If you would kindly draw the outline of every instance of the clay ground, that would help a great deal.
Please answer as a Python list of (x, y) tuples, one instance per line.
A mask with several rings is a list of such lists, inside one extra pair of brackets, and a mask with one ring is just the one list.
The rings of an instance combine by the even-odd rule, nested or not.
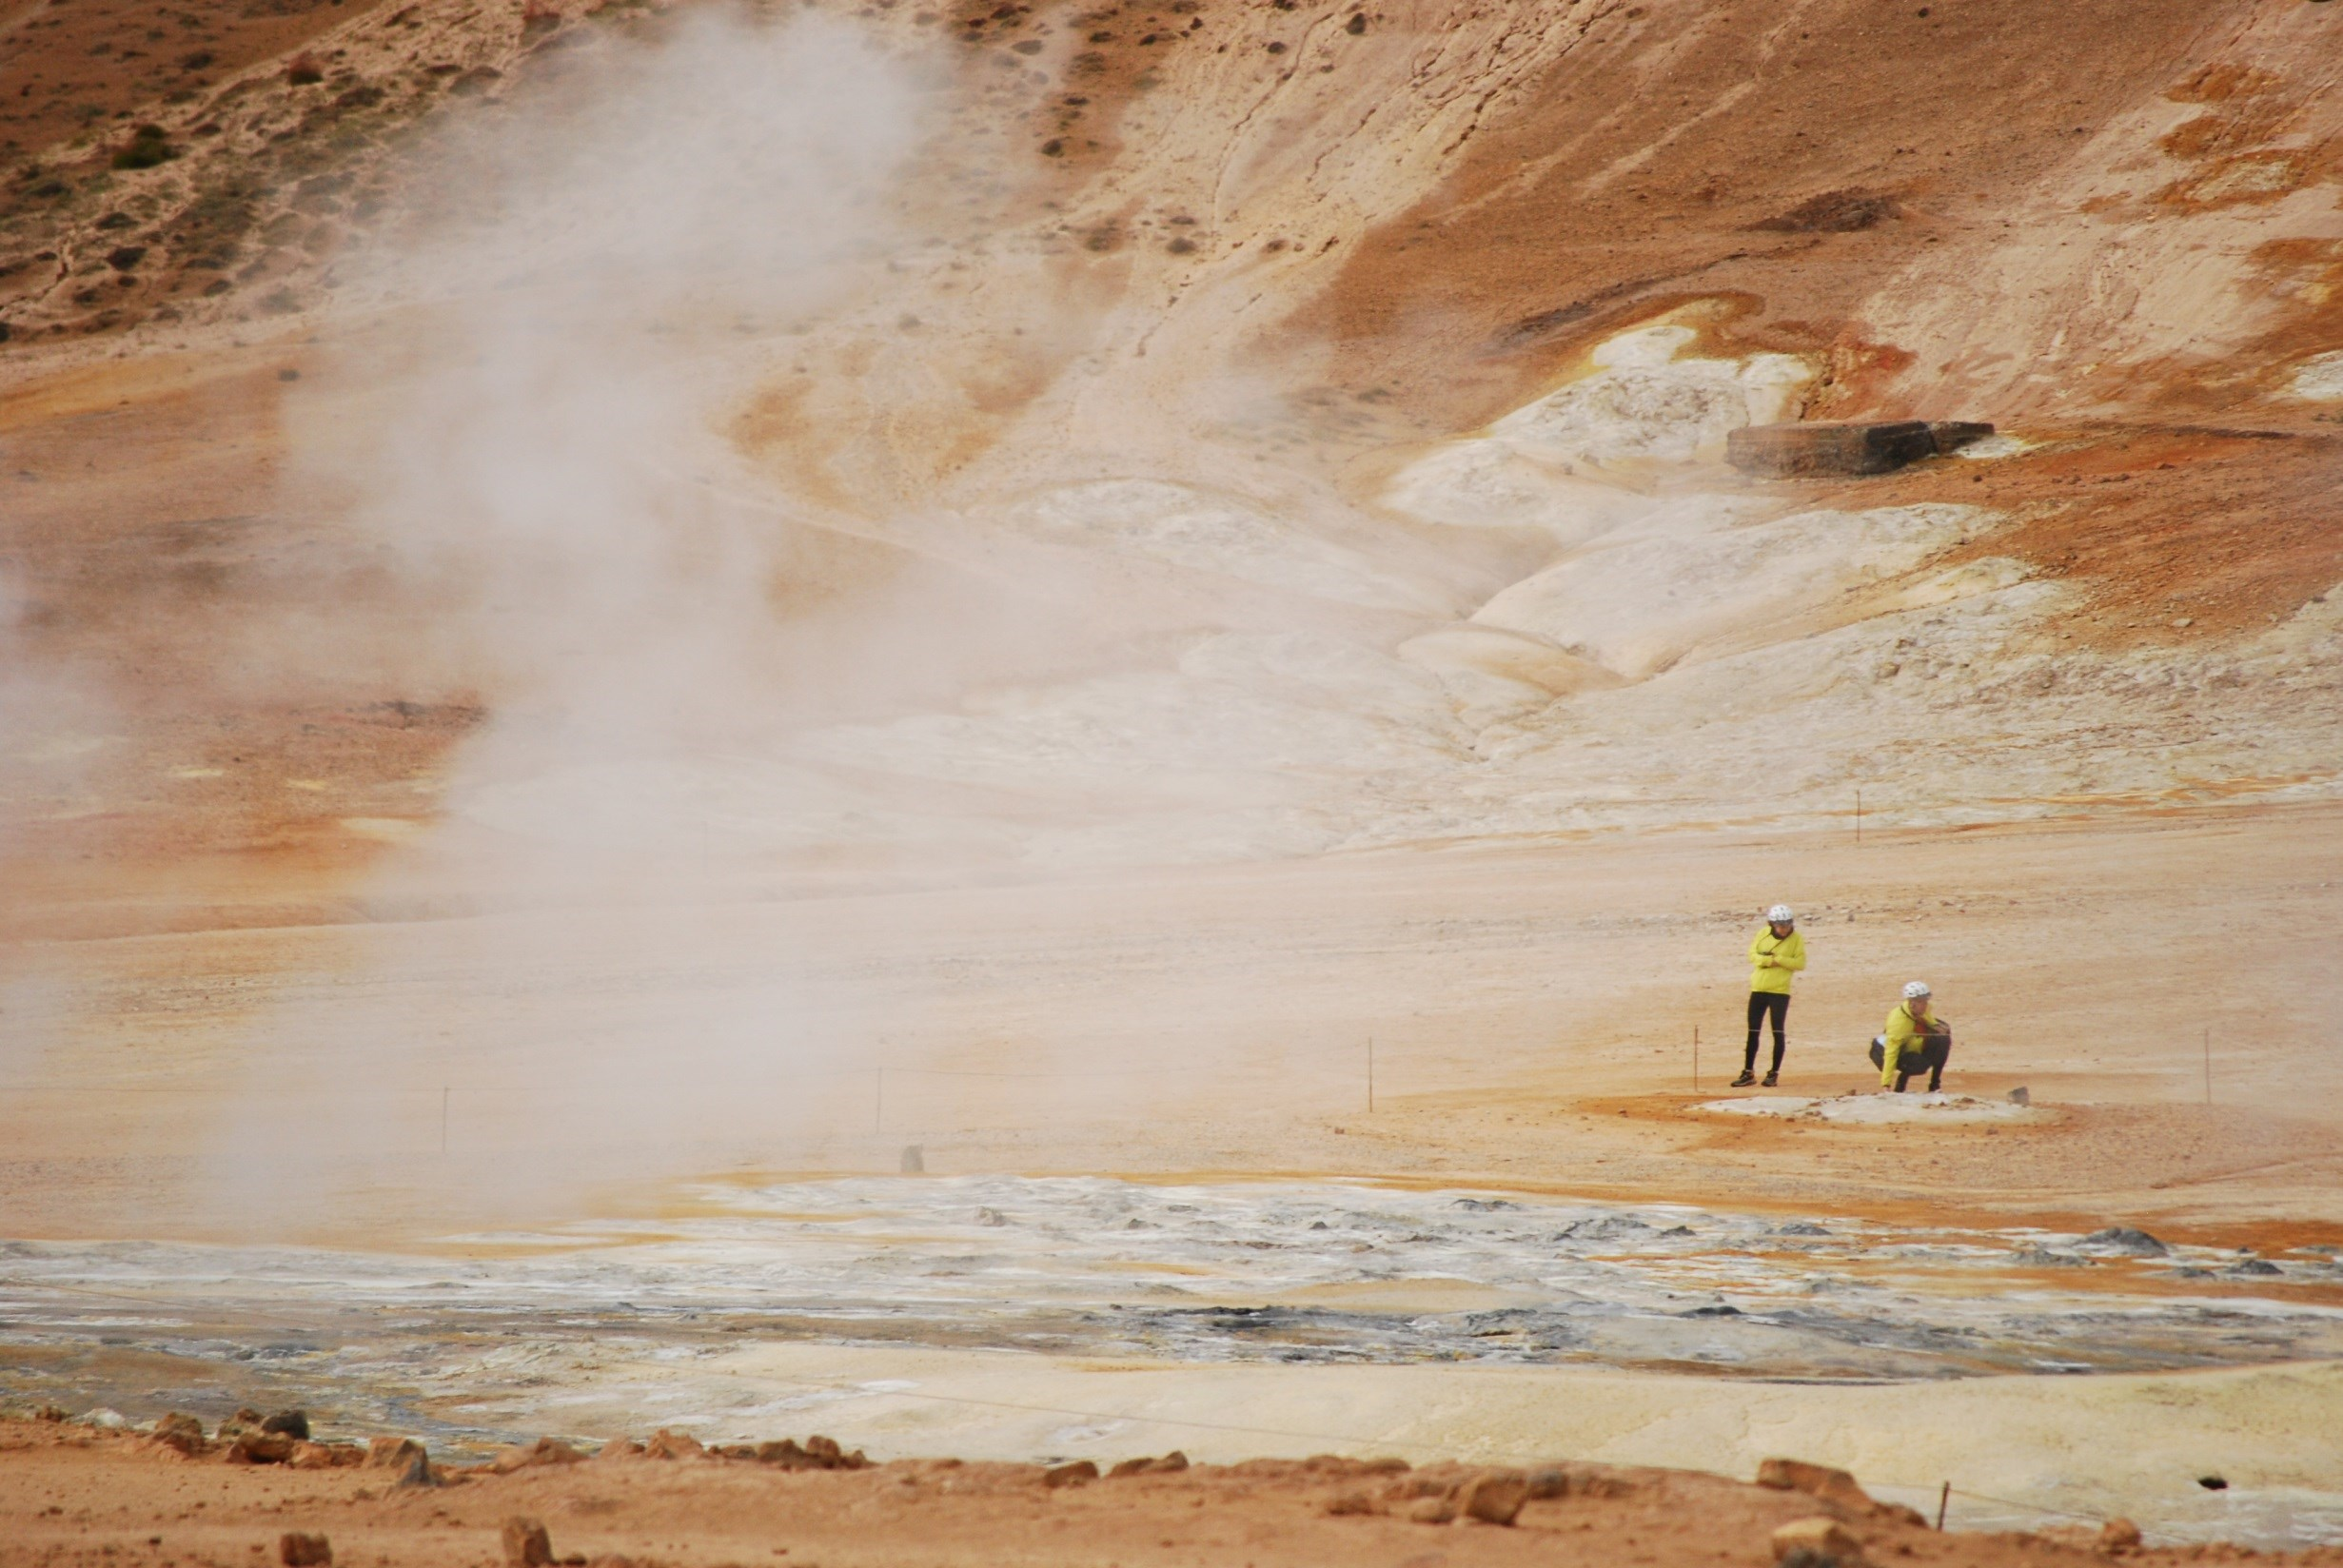
[[(906, 1460), (861, 1471), (777, 1473), (748, 1460), (601, 1460), (499, 1476), (469, 1476), (443, 1489), (394, 1489), (387, 1470), (293, 1471), (184, 1460), (135, 1440), (16, 1421), (0, 1430), (0, 1564), (240, 1564), (278, 1559), (278, 1539), (290, 1531), (327, 1537), (337, 1564), (494, 1564), (505, 1560), (500, 1533), (514, 1517), (542, 1522), (555, 1551), (583, 1562), (620, 1556), (640, 1564), (976, 1564), (1308, 1562), (1508, 1564), (1577, 1559), (1663, 1563), (1765, 1563), (1771, 1531), (1800, 1519), (1838, 1519), (1877, 1563), (2079, 1565), (2106, 1560), (2093, 1530), (2068, 1529), (2065, 1536), (1941, 1533), (1857, 1503), (1761, 1487), (1685, 1471), (1563, 1466), (1565, 1495), (1527, 1502), (1511, 1525), (1415, 1521), (1409, 1509), (1476, 1473), (1466, 1467), (1335, 1460), (1266, 1461), (1050, 1485), (1038, 1466)], [(2229, 1559), (2253, 1554), (2221, 1548), (2124, 1553), (2141, 1563)], [(2332, 1548), (2291, 1558), (2308, 1565), (2334, 1560)]]

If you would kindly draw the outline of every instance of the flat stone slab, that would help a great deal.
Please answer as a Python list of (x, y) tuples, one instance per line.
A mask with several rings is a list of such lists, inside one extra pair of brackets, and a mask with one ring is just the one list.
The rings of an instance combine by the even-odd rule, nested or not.
[(1762, 478), (1797, 478), (1880, 474), (1920, 459), (1949, 453), (1993, 433), (1993, 425), (1982, 421), (1816, 421), (1743, 427), (1727, 434), (1727, 461), (1739, 471)]
[(1959, 1094), (1910, 1092), (1902, 1095), (1864, 1092), (1826, 1098), (1782, 1095), (1761, 1095), (1703, 1103), (1695, 1108), (1707, 1112), (1861, 1125), (2018, 1122), (2035, 1119), (2038, 1113), (2028, 1107), (2005, 1102), (1984, 1101)]

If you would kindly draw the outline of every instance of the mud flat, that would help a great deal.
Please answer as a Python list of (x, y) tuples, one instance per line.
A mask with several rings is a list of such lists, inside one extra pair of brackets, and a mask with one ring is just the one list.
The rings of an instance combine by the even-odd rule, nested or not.
[(1604, 1205), (1498, 1193), (1286, 1182), (1197, 1185), (979, 1177), (723, 1184), (678, 1195), (666, 1217), (460, 1237), (397, 1254), (148, 1243), (20, 1243), (6, 1246), (0, 1390), (30, 1406), (91, 1400), (101, 1425), (189, 1409), (217, 1421), (237, 1405), (299, 1406), (362, 1433), (414, 1432), (442, 1453), (477, 1458), (547, 1431), (584, 1441), (659, 1425), (711, 1442), (755, 1442), (801, 1419), (881, 1456), (1108, 1462), (1136, 1443), (1230, 1461), (1310, 1451), (1513, 1464), (1543, 1455), (1743, 1472), (1781, 1448), (1857, 1468), (1890, 1496), (1917, 1501), (1950, 1481), (1975, 1522), (2127, 1515), (2167, 1539), (2213, 1538), (2295, 1546), (2343, 1539), (2343, 1467), (2321, 1446), (2286, 1441), (2343, 1417), (2343, 1282), (2331, 1247), (2296, 1248), (2273, 1261), (2116, 1228), (2087, 1235), (1706, 1213), (1682, 1205)]

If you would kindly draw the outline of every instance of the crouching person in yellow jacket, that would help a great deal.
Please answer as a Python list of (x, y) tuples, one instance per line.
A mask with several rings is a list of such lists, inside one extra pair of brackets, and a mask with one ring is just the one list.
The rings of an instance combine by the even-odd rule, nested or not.
[(1785, 1024), (1793, 975), (1807, 965), (1802, 935), (1796, 931), (1794, 911), (1786, 905), (1775, 905), (1766, 912), (1767, 925), (1753, 937), (1748, 953), (1751, 970), (1744, 1067), (1732, 1088), (1752, 1085), (1762, 1025), (1770, 1017), (1773, 1048), (1770, 1068), (1762, 1082), (1767, 1088), (1777, 1085), (1785, 1051)]
[(1881, 1069), (1881, 1088), (1903, 1093), (1909, 1079), (1923, 1069), (1929, 1072), (1928, 1092), (1939, 1092), (1953, 1039), (1950, 1022), (1931, 1009), (1932, 990), (1924, 981), (1912, 981), (1903, 988), (1903, 1002), (1889, 1014), (1884, 1032), (1871, 1043), (1870, 1060)]

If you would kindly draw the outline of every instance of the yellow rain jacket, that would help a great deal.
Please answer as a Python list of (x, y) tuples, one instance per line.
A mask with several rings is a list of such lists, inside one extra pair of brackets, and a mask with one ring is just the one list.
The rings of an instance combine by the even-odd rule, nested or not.
[(1793, 973), (1807, 966), (1802, 934), (1794, 929), (1788, 936), (1777, 939), (1768, 926), (1760, 930), (1748, 948), (1751, 970), (1750, 988), (1752, 991), (1787, 994), (1791, 990)]
[(1952, 1026), (1940, 1013), (1930, 1012), (1925, 1027), (1911, 1014), (1908, 1004), (1900, 1004), (1888, 1016), (1883, 1036), (1881, 1087), (1893, 1088), (1898, 1072), (1900, 1055), (1908, 1048), (1917, 1051), (1926, 1035), (1949, 1033)]

